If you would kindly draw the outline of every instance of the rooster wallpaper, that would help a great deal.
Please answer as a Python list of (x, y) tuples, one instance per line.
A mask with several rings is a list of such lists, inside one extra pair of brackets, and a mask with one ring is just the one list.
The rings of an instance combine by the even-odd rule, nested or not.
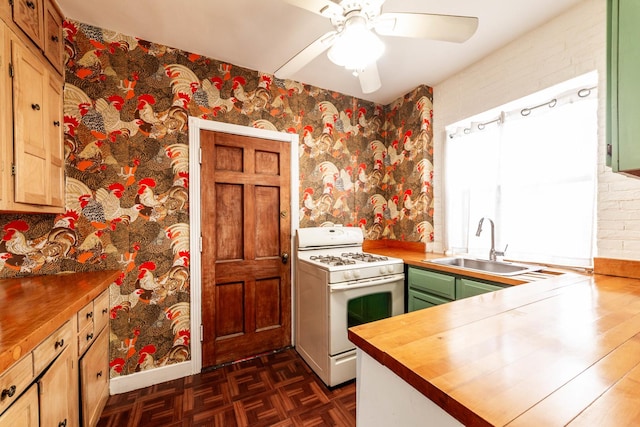
[(73, 271), (120, 269), (120, 278), (110, 286), (111, 329), (110, 348), (111, 377), (190, 360), (190, 290), (188, 116), (300, 134), (300, 227), (339, 224), (363, 227), (367, 239), (391, 239), (425, 243), (433, 240), (432, 191), (432, 93), (429, 87), (421, 86), (386, 107), (289, 80), (279, 80), (270, 75), (69, 20), (64, 24), (67, 61), (64, 106), (66, 174), (66, 213), (59, 215), (0, 214), (0, 277), (5, 278)]

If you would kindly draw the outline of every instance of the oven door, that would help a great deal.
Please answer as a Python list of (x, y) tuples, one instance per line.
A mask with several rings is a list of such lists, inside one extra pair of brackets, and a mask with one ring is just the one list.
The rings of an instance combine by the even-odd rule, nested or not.
[(347, 328), (354, 326), (404, 313), (404, 274), (394, 275), (360, 281), (329, 284), (329, 352), (331, 356), (355, 349), (355, 345), (348, 339)]

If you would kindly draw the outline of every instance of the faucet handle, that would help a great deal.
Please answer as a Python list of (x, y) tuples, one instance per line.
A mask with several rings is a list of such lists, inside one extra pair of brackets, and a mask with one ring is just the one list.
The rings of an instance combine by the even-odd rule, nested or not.
[(505, 256), (506, 250), (507, 252), (508, 244), (504, 247), (506, 248), (502, 251), (495, 251), (495, 255), (498, 256)]

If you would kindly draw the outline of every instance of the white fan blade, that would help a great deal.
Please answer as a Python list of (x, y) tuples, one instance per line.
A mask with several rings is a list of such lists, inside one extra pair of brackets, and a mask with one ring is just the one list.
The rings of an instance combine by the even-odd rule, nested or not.
[(344, 10), (340, 5), (330, 0), (284, 0), (285, 2), (297, 7), (301, 8), (320, 15), (327, 17), (331, 17), (334, 15), (342, 15)]
[(470, 38), (476, 31), (478, 24), (478, 18), (473, 17), (446, 15), (403, 13), (384, 13), (376, 20), (375, 29), (378, 34), (383, 35), (405, 37), (421, 38), (462, 43)]
[(326, 33), (317, 39), (294, 56), (277, 70), (275, 71), (274, 75), (278, 78), (288, 78), (290, 77), (330, 47), (334, 43), (337, 32), (335, 31), (331, 31)]
[(381, 87), (381, 83), (376, 62), (374, 62), (361, 71), (358, 75), (362, 91), (366, 94), (371, 93), (377, 91)]

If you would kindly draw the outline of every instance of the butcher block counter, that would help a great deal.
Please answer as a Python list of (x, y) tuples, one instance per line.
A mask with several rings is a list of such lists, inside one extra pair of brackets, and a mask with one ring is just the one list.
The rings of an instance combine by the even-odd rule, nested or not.
[[(598, 274), (588, 275), (569, 273), (532, 283), (528, 283), (351, 328), (348, 337), (359, 347), (359, 356), (374, 363), (394, 378), (413, 392), (417, 391), (421, 402), (434, 408), (450, 421), (417, 420), (415, 425), (467, 425), (551, 426), (640, 425), (640, 280)], [(380, 393), (379, 402), (397, 392), (388, 380), (375, 393)], [(364, 368), (357, 378), (363, 389), (373, 382)], [(412, 400), (408, 408), (417, 406), (416, 400)], [(359, 425), (371, 425), (360, 419)]]
[(120, 271), (103, 271), (99, 272), (77, 273), (37, 276), (14, 279), (0, 279), (0, 374), (23, 356), (32, 350), (73, 315), (99, 295), (118, 277)]

